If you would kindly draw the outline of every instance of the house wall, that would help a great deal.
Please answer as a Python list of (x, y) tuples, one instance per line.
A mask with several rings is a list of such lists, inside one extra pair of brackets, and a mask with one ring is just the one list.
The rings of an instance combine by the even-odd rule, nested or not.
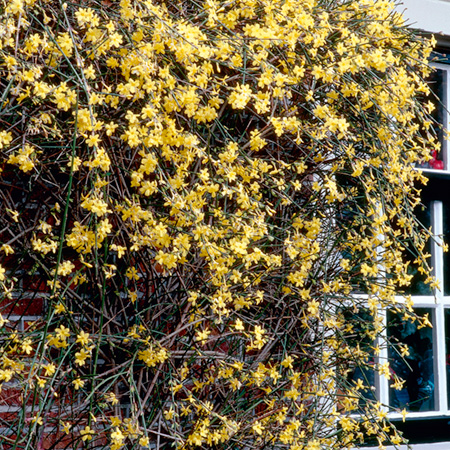
[[(397, 9), (403, 13), (409, 25), (415, 28), (440, 35), (450, 36), (450, 0), (403, 0), (402, 4), (399, 5)], [(436, 36), (437, 40), (440, 36)]]

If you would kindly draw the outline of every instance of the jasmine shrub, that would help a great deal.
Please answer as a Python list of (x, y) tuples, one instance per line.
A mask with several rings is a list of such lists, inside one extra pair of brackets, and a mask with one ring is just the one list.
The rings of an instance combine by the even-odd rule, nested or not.
[[(5, 393), (12, 386), (18, 394), (10, 415), (2, 418), (1, 446), (13, 449), (60, 448), (289, 448), (293, 450), (351, 449), (370, 437), (379, 443), (402, 443), (402, 437), (388, 421), (386, 405), (379, 404), (369, 375), (378, 372), (391, 379), (389, 361), (377, 358), (385, 342), (383, 313), (388, 309), (406, 319), (415, 317), (407, 292), (413, 266), (433, 286), (424, 248), (430, 231), (421, 229), (414, 217), (423, 176), (415, 167), (426, 162), (439, 147), (429, 115), (433, 107), (426, 82), (431, 43), (411, 32), (387, 0), (298, 0), (166, 1), (139, 0), (66, 2), (51, 0), (3, 0), (0, 10), (0, 247), (1, 325), (0, 379)], [(403, 381), (395, 378), (392, 385), (401, 390)], [(368, 376), (354, 378), (356, 369)], [(428, 318), (416, 317), (425, 327)], [(41, 301), (38, 313), (29, 313)], [(404, 258), (408, 248), (415, 257)]]

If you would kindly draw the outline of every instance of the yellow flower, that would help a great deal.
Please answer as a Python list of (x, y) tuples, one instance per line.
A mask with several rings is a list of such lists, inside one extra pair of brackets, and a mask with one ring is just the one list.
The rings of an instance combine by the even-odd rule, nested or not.
[(109, 212), (111, 212), (108, 208), (108, 204), (103, 200), (97, 197), (93, 196), (86, 196), (81, 204), (81, 206), (85, 209), (94, 213), (98, 216), (100, 217)]
[(82, 437), (82, 441), (91, 440), (95, 432), (89, 427), (91, 426), (87, 426), (82, 430), (81, 429), (80, 433)]
[(67, 434), (71, 433), (70, 432), (71, 426), (70, 422), (65, 422), (61, 421), (61, 425), (63, 426), (63, 431)]
[(5, 255), (13, 254), (14, 252), (13, 248), (9, 245), (7, 244), (3, 244), (0, 249), (2, 251), (6, 254)]
[(196, 333), (195, 339), (202, 344), (206, 344), (208, 337), (210, 334), (210, 330), (206, 329), (202, 331), (198, 330)]
[(38, 416), (40, 415), (35, 415), (31, 420), (32, 423), (37, 423), (39, 425), (43, 425), (43, 421), (42, 417)]
[(112, 427), (116, 427), (120, 425), (122, 421), (121, 420), (120, 418), (115, 416), (111, 416), (110, 419)]
[(260, 421), (256, 421), (252, 426), (252, 430), (259, 435), (261, 435), (262, 434), (264, 430), (264, 426), (262, 425)]
[(121, 444), (125, 437), (120, 429), (117, 427), (111, 434), (111, 438), (114, 443)]
[(124, 246), (113, 244), (112, 244), (110, 248), (113, 250), (117, 251), (118, 254), (117, 255), (119, 259), (123, 257), (126, 251), (126, 247)]
[(82, 330), (81, 330), (77, 337), (76, 342), (79, 343), (83, 346), (84, 346), (88, 345), (90, 341), (89, 337), (90, 335)]
[(37, 382), (39, 387), (41, 388), (45, 387), (45, 386), (47, 382), (47, 380), (39, 378), (40, 377), (36, 377)]
[(65, 307), (63, 303), (59, 302), (55, 305), (55, 314), (60, 314), (65, 311), (66, 308)]
[(65, 276), (71, 274), (74, 268), (75, 270), (75, 264), (71, 261), (65, 261), (61, 263), (58, 268), (58, 275), (59, 275)]
[(318, 302), (314, 300), (310, 300), (312, 301), (308, 302), (308, 306), (307, 310), (309, 314), (313, 317), (318, 317), (319, 315), (319, 306), (320, 306), (319, 302)]
[(22, 351), (28, 355), (32, 352), (33, 348), (31, 344), (32, 342), (30, 338), (26, 338), (22, 343), (21, 348), (22, 346)]
[(164, 411), (164, 418), (167, 420), (172, 420), (175, 414), (174, 410), (171, 408), (168, 410)]
[(140, 276), (137, 271), (135, 267), (129, 267), (126, 271), (126, 276), (131, 280), (135, 280), (135, 281), (139, 280)]
[(243, 85), (238, 85), (233, 91), (229, 97), (229, 101), (231, 105), (234, 109), (244, 109), (247, 104), (250, 100), (252, 96), (252, 92), (250, 87), (247, 83)]
[(308, 441), (308, 443), (306, 447), (306, 450), (321, 450), (321, 445), (319, 440), (315, 439), (314, 440)]
[(116, 396), (113, 392), (110, 392), (105, 395), (106, 400), (112, 404), (113, 405), (115, 405), (119, 403), (119, 401)]
[(18, 222), (19, 212), (15, 210), (12, 210), (8, 208), (6, 208), (6, 210), (14, 221), (17, 222)]
[(292, 363), (293, 364), (295, 356), (287, 355), (284, 359), (281, 364), (283, 367), (290, 368), (292, 369), (293, 367)]
[(66, 338), (70, 337), (70, 330), (62, 325), (61, 326), (56, 328), (55, 331), (56, 336), (60, 339), (62, 340), (66, 340)]
[(84, 386), (85, 382), (86, 381), (79, 379), (81, 378), (77, 378), (72, 381), (72, 382), (74, 386), (75, 390), (78, 390)]
[[(12, 142), (13, 138), (11, 132), (2, 130), (0, 132), (0, 149), (2, 149), (7, 146)], [(9, 56), (9, 57), (6, 58), (7, 60), (12, 58), (15, 62), (15, 59)]]
[(83, 347), (80, 351), (75, 353), (75, 363), (80, 366), (81, 366), (85, 365), (86, 361), (86, 360), (90, 355)]
[(84, 71), (84, 72), (86, 79), (90, 79), (93, 80), (96, 78), (96, 74), (94, 68), (91, 63)]
[(245, 329), (243, 325), (243, 323), (240, 319), (236, 319), (235, 324), (234, 326), (237, 331), (243, 331)]
[(52, 363), (43, 366), (44, 370), (44, 374), (45, 376), (49, 376), (53, 375), (56, 371), (56, 366)]

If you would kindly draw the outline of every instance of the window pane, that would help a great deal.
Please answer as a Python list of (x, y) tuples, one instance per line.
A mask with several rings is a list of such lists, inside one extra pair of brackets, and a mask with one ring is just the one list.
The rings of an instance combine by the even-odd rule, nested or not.
[(431, 95), (426, 98), (426, 101), (431, 103), (434, 105), (434, 109), (431, 114), (433, 121), (433, 127), (437, 138), (438, 144), (440, 150), (430, 149), (431, 156), (431, 160), (421, 165), (421, 167), (439, 170), (444, 169), (443, 151), (445, 147), (444, 130), (442, 125), (445, 124), (446, 119), (445, 104), (445, 90), (447, 79), (447, 71), (436, 68), (429, 78), (428, 84), (431, 90)]
[[(441, 177), (436, 173), (431, 173), (429, 179), (428, 184), (422, 188), (422, 203), (428, 208), (421, 212), (419, 207), (416, 215), (427, 229), (430, 225), (430, 205), (432, 201), (437, 201), (442, 202), (442, 230), (444, 242), (450, 243), (450, 200), (449, 196), (450, 188), (450, 179)], [(445, 295), (450, 295), (450, 252), (443, 252), (443, 279), (438, 280)], [(430, 254), (432, 239), (430, 239), (425, 249), (426, 253)], [(430, 266), (432, 265), (432, 261), (428, 259)], [(412, 292), (413, 295), (420, 295)], [(418, 214), (422, 214), (421, 218)]]
[(445, 308), (445, 340), (446, 362), (446, 366), (447, 386), (447, 394), (449, 409), (450, 407), (450, 309)]
[[(374, 347), (375, 343), (373, 339), (374, 326), (373, 317), (369, 309), (361, 307), (357, 309), (350, 307), (342, 311), (342, 314), (348, 330), (348, 345), (355, 350), (359, 357), (353, 361), (354, 366), (349, 378), (352, 386), (357, 385), (362, 385), (365, 387), (359, 390), (360, 397), (359, 402), (359, 407), (362, 408), (366, 405), (367, 400), (375, 400), (375, 369)], [(365, 363), (361, 363), (359, 358), (363, 359)]]
[[(389, 351), (392, 380), (389, 392), (390, 406), (411, 411), (430, 411), (435, 410), (434, 393), (435, 387), (433, 365), (433, 353), (432, 330), (429, 326), (420, 328), (419, 322), (410, 319), (406, 320), (400, 315), (388, 311), (388, 335), (394, 345)], [(427, 314), (431, 323), (433, 312), (431, 308), (415, 308), (416, 314), (422, 317)], [(394, 384), (399, 379), (404, 381), (403, 388), (395, 389)], [(406, 343), (407, 352), (402, 351)]]
[[(449, 200), (443, 201), (443, 234), (444, 242), (448, 244), (450, 241), (450, 205)], [(444, 285), (443, 287), (445, 295), (450, 295), (450, 252), (443, 252), (443, 259)]]
[(435, 106), (432, 116), (436, 124), (435, 129), (440, 145), (441, 151), (437, 154), (433, 152), (432, 155), (432, 160), (428, 163), (431, 168), (436, 169), (444, 169), (443, 154), (443, 150), (445, 145), (444, 136), (444, 131), (442, 126), (445, 122), (445, 110), (444, 106), (445, 98), (445, 88), (447, 80), (447, 71), (436, 69), (431, 76), (431, 79), (429, 84), (433, 94), (430, 99)]
[[(408, 294), (415, 295), (432, 295), (432, 290), (429, 284), (425, 284), (425, 280), (428, 278), (428, 274), (424, 274), (419, 272), (413, 262), (417, 257), (417, 251), (415, 251), (412, 246), (407, 247), (405, 251), (405, 261), (409, 261), (408, 272), (412, 277), (410, 286), (406, 290)], [(429, 229), (431, 226), (431, 211), (430, 202), (424, 200), (421, 205), (417, 206), (414, 212), (418, 220), (425, 228)], [(431, 242), (428, 241), (425, 248), (425, 253), (430, 254), (431, 252)]]

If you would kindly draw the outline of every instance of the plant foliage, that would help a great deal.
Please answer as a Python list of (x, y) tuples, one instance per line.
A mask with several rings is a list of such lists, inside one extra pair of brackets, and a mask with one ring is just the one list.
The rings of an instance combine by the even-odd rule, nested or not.
[[(56, 0), (4, 0), (0, 9), (0, 173), (1, 318), (0, 379), (5, 387), (15, 385), (21, 392), (19, 410), (0, 425), (9, 431), (0, 437), (3, 448), (185, 448), (285, 448), (310, 450), (352, 448), (370, 434), (381, 442), (401, 443), (401, 436), (387, 423), (385, 406), (376, 401), (369, 383), (352, 381), (352, 371), (360, 367), (391, 377), (388, 361), (375, 358), (384, 345), (382, 311), (389, 308), (407, 318), (414, 315), (410, 301), (399, 301), (410, 281), (404, 248), (415, 251), (415, 267), (428, 274), (424, 244), (429, 231), (420, 231), (412, 212), (419, 202), (418, 184), (423, 178), (414, 165), (427, 161), (437, 145), (426, 105), (429, 43), (409, 30), (388, 0), (210, 0), (173, 2), (142, 0), (64, 2)], [(44, 297), (45, 315), (21, 323), (11, 312), (21, 301), (31, 306)], [(29, 279), (40, 285), (30, 297)]]

